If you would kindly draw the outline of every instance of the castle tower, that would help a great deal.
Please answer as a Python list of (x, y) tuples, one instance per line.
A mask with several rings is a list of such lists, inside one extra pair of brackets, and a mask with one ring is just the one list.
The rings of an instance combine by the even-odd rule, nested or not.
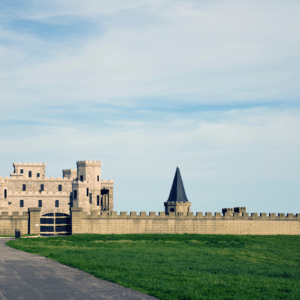
[(77, 180), (73, 182), (73, 207), (82, 207), (84, 211), (90, 211), (99, 209), (99, 203), (101, 195), (101, 161), (77, 161)]
[(174, 178), (170, 193), (168, 200), (164, 203), (165, 209), (165, 213), (167, 216), (171, 212), (175, 212), (175, 215), (178, 215), (178, 213), (183, 213), (185, 216), (190, 210), (191, 202), (189, 202), (186, 196), (185, 191), (180, 172), (178, 165), (176, 171)]

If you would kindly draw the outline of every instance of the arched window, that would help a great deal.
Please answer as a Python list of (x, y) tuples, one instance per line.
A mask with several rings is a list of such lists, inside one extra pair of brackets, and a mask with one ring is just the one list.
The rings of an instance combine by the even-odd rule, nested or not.
[(38, 207), (42, 207), (42, 200), (38, 200)]
[(174, 212), (174, 208), (170, 208), (170, 212)]
[(97, 195), (97, 206), (99, 206), (100, 202), (100, 197), (101, 196)]
[(100, 178), (98, 174), (97, 179), (98, 182)]
[(5, 188), (4, 193), (4, 198), (7, 198), (7, 190)]
[(40, 191), (44, 191), (44, 184), (41, 184), (40, 187)]
[(23, 184), (22, 186), (22, 190), (25, 191), (26, 191), (26, 184)]
[(83, 175), (80, 176), (80, 181), (83, 181)]
[(30, 177), (32, 177), (32, 172), (30, 170), (28, 173), (29, 178)]
[(55, 207), (59, 207), (59, 200), (55, 200)]
[(62, 191), (62, 185), (58, 185), (58, 191)]
[(24, 200), (20, 200), (20, 207), (24, 207)]

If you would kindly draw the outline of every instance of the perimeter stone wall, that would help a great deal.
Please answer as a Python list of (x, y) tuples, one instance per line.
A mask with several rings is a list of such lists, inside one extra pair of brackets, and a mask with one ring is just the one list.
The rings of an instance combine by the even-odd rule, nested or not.
[(272, 213), (267, 216), (264, 212), (258, 216), (256, 212), (248, 216), (248, 213), (231, 215), (228, 213), (223, 216), (219, 213), (215, 213), (214, 217), (211, 213), (197, 213), (195, 216), (192, 212), (185, 215), (182, 213), (166, 215), (162, 211), (157, 216), (155, 212), (150, 212), (148, 216), (146, 212), (142, 212), (138, 216), (136, 212), (131, 212), (129, 216), (126, 212), (122, 212), (118, 216), (116, 212), (93, 212), (89, 214), (80, 208), (71, 208), (72, 216), (72, 233), (119, 234), (150, 233), (166, 233), (173, 234), (177, 233), (181, 234), (185, 233), (206, 234), (261, 235), (300, 235), (300, 214), (286, 214), (279, 213), (277, 216)]

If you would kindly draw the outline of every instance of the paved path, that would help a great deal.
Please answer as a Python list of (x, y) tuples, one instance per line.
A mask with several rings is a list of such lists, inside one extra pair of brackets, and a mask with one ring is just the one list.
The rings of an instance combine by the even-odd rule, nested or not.
[(98, 279), (91, 275), (77, 269), (63, 265), (59, 263), (38, 255), (28, 253), (8, 247), (4, 244), (13, 238), (0, 238), (0, 300), (51, 300), (70, 299), (74, 300), (95, 299), (128, 299), (132, 300), (137, 299), (150, 300), (158, 299), (124, 287), (117, 284)]

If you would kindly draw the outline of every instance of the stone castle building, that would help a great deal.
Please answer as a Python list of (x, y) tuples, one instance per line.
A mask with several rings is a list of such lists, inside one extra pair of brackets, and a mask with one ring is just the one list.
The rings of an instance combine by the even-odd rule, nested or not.
[(225, 208), (215, 214), (198, 212), (194, 215), (191, 211), (191, 203), (187, 198), (179, 168), (177, 167), (168, 200), (164, 204), (164, 212), (149, 212), (149, 216), (143, 211), (138, 216), (136, 212), (121, 212), (119, 216), (113, 209), (113, 180), (101, 180), (101, 161), (77, 161), (77, 169), (64, 169), (62, 178), (45, 178), (45, 170), (46, 164), (38, 163), (13, 163), (14, 171), (10, 177), (0, 178), (0, 234), (13, 234), (16, 229), (20, 230), (22, 234), (32, 233), (46, 235), (56, 235), (86, 233), (114, 234), (139, 233), (187, 233), (210, 234), (281, 234), (300, 235), (300, 215), (278, 213), (262, 214), (253, 213), (249, 217), (245, 207)]
[(77, 169), (63, 169), (63, 178), (49, 178), (45, 177), (45, 163), (13, 163), (14, 173), (11, 173), (11, 178), (7, 177), (4, 178), (0, 177), (0, 209), (8, 211), (18, 211), (23, 212), (28, 211), (28, 207), (37, 207), (41, 208), (41, 213), (58, 212), (69, 214), (71, 207), (82, 207), (84, 211), (89, 212), (93, 210), (106, 211), (113, 211), (113, 180), (101, 180), (101, 161), (77, 161)]

